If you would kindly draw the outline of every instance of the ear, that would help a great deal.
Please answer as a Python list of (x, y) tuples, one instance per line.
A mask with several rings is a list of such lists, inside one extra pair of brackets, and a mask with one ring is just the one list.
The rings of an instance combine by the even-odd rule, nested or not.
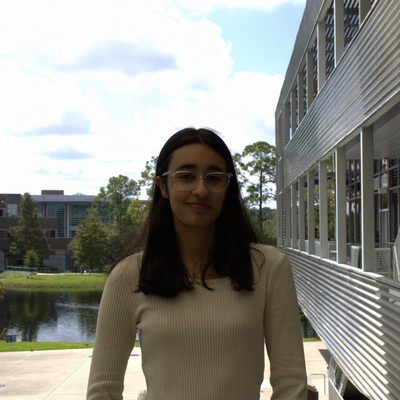
[(162, 195), (164, 198), (168, 198), (168, 191), (166, 186), (160, 176), (157, 176), (156, 179), (156, 183), (160, 190)]

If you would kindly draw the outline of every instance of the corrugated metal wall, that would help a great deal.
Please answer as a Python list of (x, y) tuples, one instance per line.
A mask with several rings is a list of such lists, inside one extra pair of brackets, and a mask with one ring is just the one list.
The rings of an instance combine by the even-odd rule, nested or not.
[(324, 0), (315, 0), (311, 1), (307, 1), (303, 16), (296, 39), (293, 51), (286, 73), (286, 78), (282, 87), (277, 106), (277, 110), (283, 109), (284, 104), (289, 96), (293, 84), (296, 79), (298, 70), (303, 59), (309, 42), (314, 30), (315, 24), (320, 12), (321, 7), (324, 4)]
[(319, 258), (294, 251), (285, 250), (292, 266), (299, 302), (301, 307), (339, 365), (350, 377), (359, 390), (374, 400), (400, 399), (400, 283), (376, 275), (362, 273), (356, 269), (339, 265)]
[(389, 0), (378, 3), (360, 31), (356, 35), (352, 44), (347, 49), (339, 63), (315, 99), (309, 110), (291, 140), (283, 151), (284, 175), (284, 186), (286, 187), (313, 166), (342, 140), (356, 129), (379, 109), (384, 109), (385, 105), (392, 105), (399, 101), (396, 97), (400, 95), (399, 81), (400, 77), (400, 0)]

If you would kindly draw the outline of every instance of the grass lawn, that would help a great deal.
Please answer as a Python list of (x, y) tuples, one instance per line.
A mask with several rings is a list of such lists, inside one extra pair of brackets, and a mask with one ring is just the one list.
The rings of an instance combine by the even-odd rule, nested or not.
[(75, 349), (92, 348), (94, 343), (86, 343), (64, 342), (16, 342), (8, 343), (5, 341), (0, 341), (0, 352), (26, 351), (52, 350), (69, 349)]
[(62, 274), (30, 274), (25, 272), (13, 271), (5, 271), (0, 274), (0, 282), (3, 286), (3, 288), (28, 288), (32, 289), (36, 288), (45, 289), (62, 289), (66, 288), (70, 289), (99, 288), (103, 288), (106, 280), (106, 275), (104, 274), (93, 273), (89, 274), (74, 274), (70, 273)]
[[(65, 342), (16, 342), (8, 343), (5, 341), (0, 341), (0, 352), (26, 351), (54, 350), (72, 349), (76, 349), (93, 348), (93, 343), (87, 343)], [(139, 347), (139, 343), (135, 343), (135, 347)]]

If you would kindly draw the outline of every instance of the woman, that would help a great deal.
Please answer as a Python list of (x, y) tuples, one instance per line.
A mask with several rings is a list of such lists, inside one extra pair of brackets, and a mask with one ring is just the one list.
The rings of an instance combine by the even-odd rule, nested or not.
[(142, 365), (147, 385), (147, 400), (259, 400), (264, 369), (264, 342), (267, 349), (271, 367), (270, 381), (273, 388), (272, 399), (305, 400), (307, 396), (304, 359), (295, 289), (290, 267), (286, 257), (273, 247), (260, 244), (244, 209), (231, 155), (226, 145), (216, 133), (208, 129), (187, 128), (174, 134), (162, 148), (157, 163), (153, 199), (141, 245), (143, 251), (135, 254), (138, 244), (133, 245), (115, 264), (108, 278), (101, 302), (88, 389), (88, 400), (121, 399), (126, 366), (135, 341), (136, 330), (139, 329), (142, 354)]

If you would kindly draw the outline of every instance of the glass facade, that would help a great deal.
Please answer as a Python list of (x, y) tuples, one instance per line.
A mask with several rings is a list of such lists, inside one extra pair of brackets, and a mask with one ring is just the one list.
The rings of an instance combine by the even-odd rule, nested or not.
[(46, 201), (46, 199), (37, 199), (36, 208), (41, 218), (57, 218), (57, 229), (54, 237), (59, 238), (73, 238), (76, 234), (80, 223), (89, 216), (89, 209), (96, 207), (98, 210), (98, 217), (102, 222), (107, 223), (112, 222), (113, 218), (107, 205), (106, 204), (96, 205), (92, 201), (83, 198), (80, 202), (74, 195), (75, 198), (71, 200), (67, 196), (66, 201)]
[(69, 206), (69, 237), (74, 237), (81, 221), (88, 217), (89, 214), (87, 210), (91, 208), (91, 203), (70, 203)]
[(66, 228), (65, 224), (66, 218), (65, 219), (66, 213), (66, 204), (64, 203), (60, 203), (56, 202), (58, 203), (47, 203), (46, 208), (47, 209), (46, 216), (47, 217), (57, 218), (57, 237), (66, 237)]

